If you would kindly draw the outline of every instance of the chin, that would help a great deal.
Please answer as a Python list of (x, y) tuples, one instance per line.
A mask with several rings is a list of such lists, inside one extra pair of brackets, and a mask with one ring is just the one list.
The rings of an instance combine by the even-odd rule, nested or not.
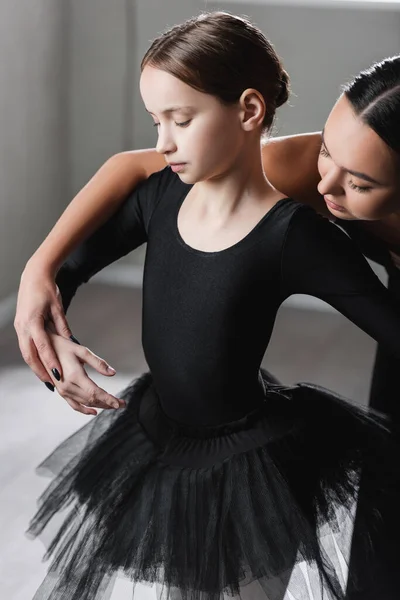
[(348, 213), (336, 212), (330, 210), (329, 212), (336, 218), (340, 220), (350, 220), (348, 221), (355, 220), (364, 220), (364, 219), (360, 217), (356, 217)]

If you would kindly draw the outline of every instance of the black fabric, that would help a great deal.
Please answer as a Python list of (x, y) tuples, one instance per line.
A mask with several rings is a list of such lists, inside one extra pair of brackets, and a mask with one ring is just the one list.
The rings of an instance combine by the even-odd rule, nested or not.
[[(294, 564), (307, 561), (307, 572), (295, 570), (288, 588), (296, 600), (343, 599), (345, 586), (338, 549), (355, 505), (361, 467), (373, 500), (398, 488), (397, 435), (390, 434), (391, 422), (353, 406), (323, 388), (306, 384), (286, 388), (259, 371), (279, 306), (289, 295), (302, 292), (324, 299), (385, 346), (390, 353), (400, 356), (400, 309), (346, 234), (308, 208), (288, 198), (281, 199), (240, 242), (220, 252), (203, 252), (188, 246), (177, 231), (178, 211), (191, 187), (166, 168), (139, 186), (113, 218), (75, 251), (56, 276), (66, 311), (79, 285), (105, 266), (147, 240), (143, 293), (143, 346), (151, 373), (123, 392), (128, 408), (120, 413), (104, 413), (66, 442), (42, 466), (56, 475), (29, 529), (38, 536), (61, 508), (71, 508), (49, 551), (54, 563), (34, 600), (103, 600), (118, 568), (134, 581), (158, 582), (188, 598), (213, 600), (223, 593), (238, 594), (251, 581), (258, 581), (268, 600), (282, 600), (282, 584)], [(373, 531), (380, 516), (371, 506), (363, 514), (365, 531)], [(363, 550), (367, 565), (373, 554), (367, 542)], [(359, 572), (351, 575), (357, 588)]]
[[(284, 586), (296, 599), (307, 600), (343, 598), (344, 582), (341, 577), (340, 559), (345, 553), (346, 532), (354, 504), (361, 465), (375, 499), (397, 481), (396, 465), (389, 463), (393, 441), (387, 434), (385, 423), (350, 405), (343, 399), (318, 386), (307, 384), (285, 387), (269, 381), (267, 373), (262, 372), (264, 399), (258, 408), (239, 420), (214, 426), (200, 427), (178, 423), (164, 413), (150, 374), (145, 374), (122, 392), (128, 408), (118, 412), (105, 411), (66, 441), (40, 466), (41, 470), (53, 473), (55, 480), (40, 499), (40, 509), (30, 525), (30, 534), (38, 536), (58, 512), (64, 511), (64, 525), (57, 531), (48, 552), (53, 558), (48, 574), (33, 600), (101, 600), (112, 583), (113, 574), (119, 571), (134, 581), (162, 582), (165, 591), (159, 597), (175, 597), (174, 590), (184, 599), (218, 599), (223, 593), (238, 597), (250, 582), (258, 581), (266, 600), (282, 600)], [(370, 506), (364, 526), (373, 531), (379, 518)], [(373, 559), (366, 536), (363, 567), (370, 565)], [(296, 564), (307, 561), (307, 569), (295, 571), (291, 579), (287, 575)]]
[[(400, 594), (398, 582), (399, 560), (398, 541), (400, 537), (400, 526), (398, 514), (398, 491), (392, 494), (381, 495), (373, 501), (368, 481), (361, 477), (349, 568), (350, 572), (359, 572), (361, 576), (355, 588), (352, 577), (350, 577), (346, 600), (374, 600), (379, 597), (388, 600), (398, 600)], [(383, 345), (378, 344), (374, 363), (369, 400), (370, 407), (386, 415), (399, 427), (400, 423), (400, 405), (398, 397), (398, 375), (400, 371), (400, 360)], [(388, 289), (400, 308), (400, 272), (394, 263), (386, 246), (383, 242), (364, 230), (361, 223), (356, 221), (338, 221), (337, 223), (355, 242), (363, 254), (375, 262), (385, 267), (388, 277)], [(363, 525), (366, 514), (372, 507), (381, 517), (373, 533), (374, 561), (368, 568), (363, 563), (365, 556), (364, 552), (365, 532)], [(400, 465), (400, 453), (396, 457)]]
[[(151, 177), (138, 188), (110, 221), (74, 253), (57, 275), (57, 281), (67, 306), (78, 286), (103, 267), (147, 240), (147, 247), (143, 287), (143, 348), (166, 414), (179, 421), (208, 425), (239, 418), (257, 405), (262, 394), (258, 379), (259, 366), (269, 341), (279, 305), (291, 294), (302, 293), (319, 297), (333, 306), (386, 347), (388, 351), (400, 355), (400, 309), (346, 235), (335, 226), (316, 214), (314, 210), (289, 199), (281, 199), (240, 242), (220, 252), (202, 252), (189, 247), (180, 236), (177, 225), (178, 210), (191, 187), (183, 182), (167, 168)], [(244, 394), (249, 398), (247, 406), (242, 405)]]

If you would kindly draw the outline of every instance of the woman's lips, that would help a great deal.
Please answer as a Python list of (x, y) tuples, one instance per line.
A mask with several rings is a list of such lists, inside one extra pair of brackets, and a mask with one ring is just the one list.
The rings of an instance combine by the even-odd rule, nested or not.
[(336, 204), (324, 197), (324, 199), (329, 208), (330, 208), (333, 210), (340, 212), (345, 212), (345, 208), (342, 206)]

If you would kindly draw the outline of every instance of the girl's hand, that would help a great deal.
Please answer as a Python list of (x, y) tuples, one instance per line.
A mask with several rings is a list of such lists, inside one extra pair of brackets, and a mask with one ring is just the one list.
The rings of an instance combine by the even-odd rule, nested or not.
[[(109, 394), (103, 389), (97, 386), (92, 379), (89, 378), (83, 366), (85, 363), (104, 375), (104, 368), (105, 362), (87, 348), (64, 338), (55, 333), (49, 332), (49, 338), (54, 349), (62, 365), (63, 371), (63, 378), (54, 384), (60, 394), (74, 410), (89, 415), (96, 415), (97, 413), (94, 407), (103, 409), (120, 408), (126, 406), (124, 401)], [(114, 371), (107, 375), (115, 375)]]

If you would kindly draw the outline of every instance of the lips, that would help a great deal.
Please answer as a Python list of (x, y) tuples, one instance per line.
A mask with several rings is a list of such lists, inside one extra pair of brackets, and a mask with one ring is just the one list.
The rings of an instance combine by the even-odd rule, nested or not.
[(181, 170), (185, 167), (186, 163), (169, 163), (169, 165), (171, 169), (173, 172), (177, 172)]
[(325, 197), (324, 198), (324, 199), (327, 205), (332, 209), (340, 212), (344, 212), (345, 210), (346, 209), (342, 206), (338, 205), (335, 203), (329, 200)]

